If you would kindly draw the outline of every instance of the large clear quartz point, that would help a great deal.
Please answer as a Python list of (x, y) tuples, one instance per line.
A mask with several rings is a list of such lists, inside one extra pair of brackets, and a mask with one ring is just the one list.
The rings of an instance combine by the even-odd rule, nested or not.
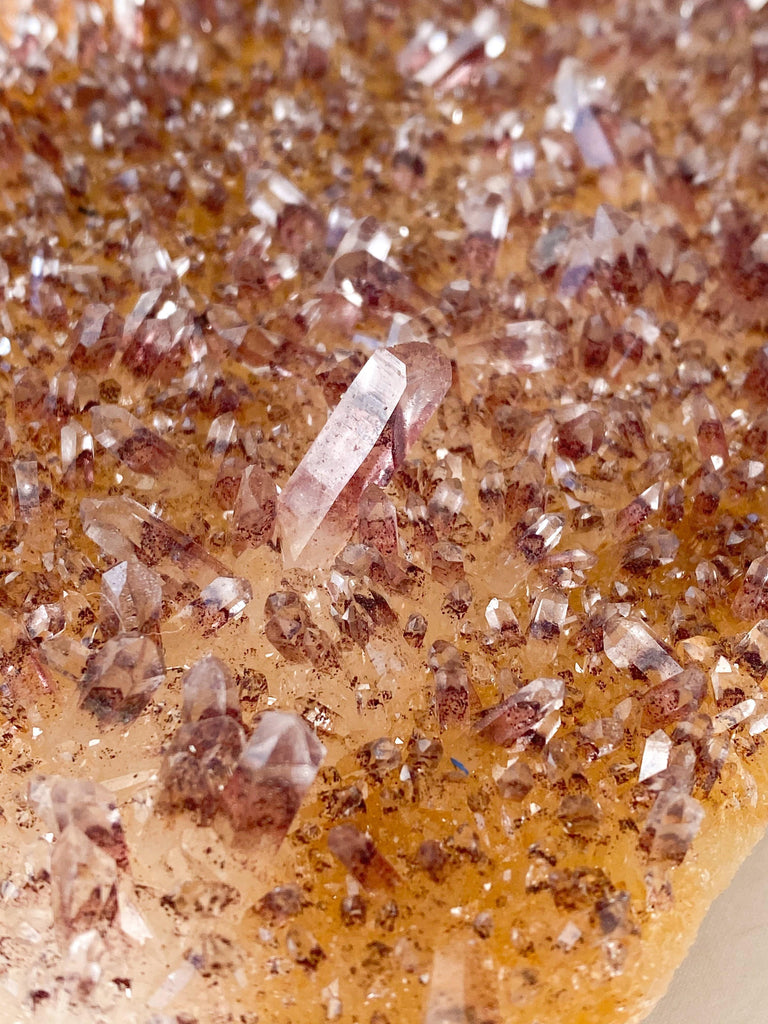
[(278, 503), (278, 525), (285, 563), (293, 566), (303, 561), (322, 562), (333, 556), (343, 544), (323, 537), (321, 528), (326, 517), (348, 483), (371, 453), (406, 388), (406, 368), (403, 362), (385, 349), (374, 353), (349, 387), (281, 493)]

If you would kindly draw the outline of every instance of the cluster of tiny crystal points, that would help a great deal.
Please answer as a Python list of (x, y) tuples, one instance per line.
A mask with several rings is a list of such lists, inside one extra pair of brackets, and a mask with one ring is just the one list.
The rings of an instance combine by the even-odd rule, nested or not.
[(638, 1017), (682, 951), (673, 947), (736, 858), (767, 815), (768, 556), (766, 549), (768, 326), (768, 14), (760, 0), (498, 0), (260, 0), (4, 0), (0, 14), (0, 669), (2, 673), (0, 994), (6, 1019), (241, 1024), (336, 1020), (368, 1024), (629, 1021)]

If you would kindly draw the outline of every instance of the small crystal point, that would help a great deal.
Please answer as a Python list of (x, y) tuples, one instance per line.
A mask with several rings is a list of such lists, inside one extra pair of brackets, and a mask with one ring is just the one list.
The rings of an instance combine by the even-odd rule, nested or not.
[(75, 825), (93, 842), (113, 858), (119, 867), (128, 868), (128, 854), (127, 845), (119, 813), (112, 793), (104, 787), (88, 779), (65, 778), (54, 775), (33, 777), (29, 785), (29, 800), (35, 811), (50, 827), (60, 834), (70, 825)]
[(183, 705), (182, 710), (182, 721), (186, 723), (195, 722), (205, 718), (229, 715), (238, 719), (240, 712), (240, 705), (238, 691), (229, 668), (218, 658), (209, 654), (198, 661), (186, 672), (182, 680)]
[(92, 434), (97, 441), (113, 455), (135, 472), (156, 477), (178, 464), (178, 457), (174, 449), (155, 432), (147, 428), (127, 410), (117, 405), (103, 404), (90, 408)]
[(110, 635), (120, 632), (142, 631), (151, 627), (160, 620), (162, 612), (162, 577), (132, 555), (128, 560), (120, 562), (102, 574), (101, 587), (100, 620), (103, 629)]
[(679, 863), (683, 860), (687, 851), (700, 828), (704, 818), (704, 809), (699, 801), (683, 791), (673, 789), (660, 792), (646, 821), (645, 829), (641, 837), (641, 846), (648, 851), (651, 858)]
[(352, 825), (341, 825), (332, 828), (328, 835), (328, 844), (331, 851), (341, 862), (358, 882), (369, 890), (393, 889), (399, 880), (396, 870), (378, 850), (372, 838)]
[(223, 806), (235, 832), (248, 834), (255, 840), (278, 846), (286, 834), (325, 757), (325, 749), (308, 725), (298, 716), (289, 712), (267, 711), (261, 717), (222, 796)]
[(197, 811), (201, 821), (210, 821), (218, 810), (223, 790), (233, 775), (245, 745), (245, 738), (242, 728), (231, 716), (217, 716), (188, 722), (179, 728), (165, 754), (161, 775), (167, 809), (181, 809)]
[(277, 509), (277, 493), (275, 483), (266, 471), (256, 465), (249, 465), (243, 472), (234, 505), (232, 533), (236, 553), (240, 553), (248, 547), (256, 548), (271, 540), (274, 531)]
[(653, 634), (649, 627), (639, 619), (626, 619), (616, 615), (604, 626), (604, 652), (617, 669), (631, 669), (643, 675), (649, 672), (656, 672), (663, 681), (677, 675), (682, 671), (681, 667), (666, 651)]
[(66, 932), (83, 932), (108, 925), (114, 920), (118, 909), (117, 893), (118, 871), (115, 861), (73, 823), (64, 829), (54, 845), (51, 857), (52, 902), (55, 922)]
[(150, 637), (124, 634), (109, 640), (88, 659), (81, 683), (81, 704), (93, 712), (105, 723), (127, 721), (139, 714), (149, 701), (152, 694), (163, 682), (165, 670), (161, 651)]
[(565, 685), (562, 680), (555, 678), (538, 678), (527, 684), (510, 697), (482, 713), (475, 726), (481, 736), (501, 746), (510, 746), (527, 734), (538, 732), (544, 723), (548, 724), (548, 716), (562, 708), (565, 694)]

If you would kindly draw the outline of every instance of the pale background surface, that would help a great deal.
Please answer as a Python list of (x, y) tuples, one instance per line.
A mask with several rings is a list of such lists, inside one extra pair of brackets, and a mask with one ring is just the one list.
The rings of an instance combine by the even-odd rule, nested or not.
[(712, 905), (688, 957), (676, 974), (668, 993), (646, 1020), (644, 1024), (760, 1024), (768, 1020), (768, 837), (767, 835), (741, 867), (732, 884)]

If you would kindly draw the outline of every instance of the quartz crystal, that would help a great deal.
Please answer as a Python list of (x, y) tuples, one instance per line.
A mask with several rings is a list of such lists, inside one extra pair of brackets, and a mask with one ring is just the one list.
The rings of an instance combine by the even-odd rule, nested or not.
[(249, 839), (277, 846), (285, 835), (303, 799), (313, 782), (326, 752), (307, 725), (297, 716), (284, 712), (268, 711), (261, 717), (240, 758), (233, 774), (222, 794), (223, 807), (235, 831), (247, 834)]
[(760, 0), (646, 3), (483, 0), (0, 0), (0, 807), (3, 1020), (125, 1024), (324, 1021), (419, 1024), (637, 1024), (663, 990), (710, 903), (768, 824), (768, 469), (768, 243), (764, 191), (768, 152), (768, 7)]

